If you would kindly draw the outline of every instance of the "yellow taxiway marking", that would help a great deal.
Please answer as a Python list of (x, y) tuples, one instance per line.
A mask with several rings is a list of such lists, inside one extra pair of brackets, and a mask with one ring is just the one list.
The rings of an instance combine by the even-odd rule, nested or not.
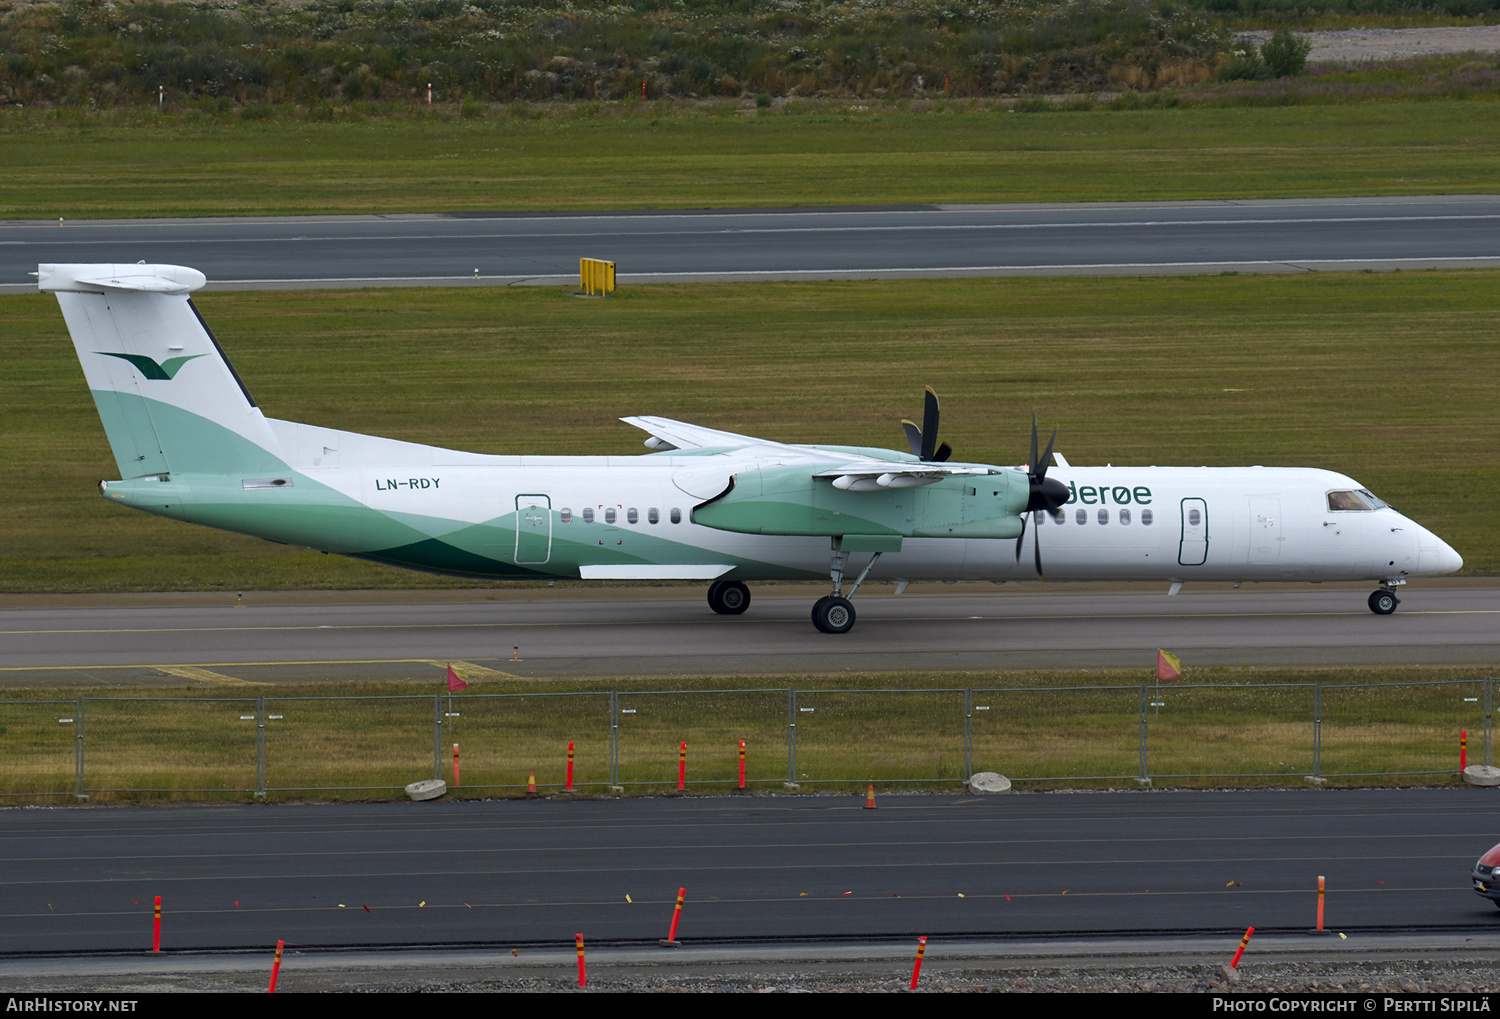
[(430, 660), (426, 663), (440, 669), (445, 669), (450, 665), (465, 678), (484, 678), (519, 679), (523, 678), (510, 673), (503, 672), (460, 660), (444, 661)]
[(264, 685), (228, 676), (197, 667), (189, 666), (157, 666), (158, 670), (166, 674), (205, 683), (211, 685), (224, 685), (245, 686)]
[[(596, 627), (637, 627), (716, 623), (716, 618), (694, 619), (605, 620), (581, 624), (575, 620), (466, 623), (424, 622), (393, 624), (339, 624), (284, 626), (237, 626), (45, 629), (0, 631), (0, 636), (90, 633), (140, 633), (285, 632), (313, 630), (487, 629), (556, 628), (582, 625)], [(1015, 614), (924, 617), (924, 621), (950, 621), (989, 620), (1022, 623), (1086, 620), (1147, 620), (1164, 621), (1196, 619), (1366, 617), (1367, 610), (1350, 610), (1298, 612), (1283, 611), (1241, 612), (1108, 613), (1104, 614), (1072, 613), (1037, 615)], [(1452, 616), (1500, 614), (1500, 609), (1473, 609), (1469, 610), (1402, 610), (1399, 616)], [(748, 619), (735, 625), (775, 625), (794, 621), (786, 618)]]

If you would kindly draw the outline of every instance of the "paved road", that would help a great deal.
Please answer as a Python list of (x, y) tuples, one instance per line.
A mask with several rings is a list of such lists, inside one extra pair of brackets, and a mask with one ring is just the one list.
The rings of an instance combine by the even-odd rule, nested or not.
[(0, 911), (0, 953), (143, 950), (150, 946), (153, 897), (162, 899), (164, 948), (290, 945), (565, 944), (579, 931), (593, 942), (651, 942), (665, 936), (677, 888), (688, 888), (679, 939), (879, 937), (1240, 930), (1300, 930), (1314, 925), (1318, 875), (1328, 879), (1327, 924), (1345, 931), (1378, 926), (1493, 927), (1500, 913), (1469, 889), (1469, 866), (1498, 839), (1491, 791), (1457, 788), (1417, 790), (1037, 794), (990, 797), (887, 796), (870, 812), (859, 797), (770, 796), (706, 799), (462, 802), (0, 811), (0, 860), (7, 890)]
[(219, 289), (327, 285), (568, 283), (576, 280), (580, 255), (616, 260), (622, 283), (715, 279), (793, 279), (1106, 273), (1122, 274), (1500, 265), (1500, 195), (1402, 198), (871, 208), (553, 215), (487, 214), (4, 223), (0, 225), (0, 291), (19, 292), (40, 262), (165, 262), (199, 267)]
[(1176, 597), (1137, 585), (1121, 593), (1053, 594), (1031, 585), (984, 593), (892, 596), (881, 586), (857, 599), (859, 623), (847, 636), (820, 635), (807, 620), (816, 588), (756, 599), (743, 617), (715, 617), (696, 588), (603, 599), (578, 591), (511, 593), (496, 601), (358, 604), (331, 594), (315, 604), (224, 605), (8, 609), (0, 612), (0, 685), (159, 684), (162, 667), (206, 667), (205, 682), (365, 676), (429, 677), (446, 660), (460, 660), (520, 676), (724, 675), (862, 670), (1094, 667), (1150, 667), (1158, 647), (1172, 648), (1190, 665), (1496, 663), (1500, 656), (1500, 589), (1441, 581), (1407, 588), (1397, 613), (1381, 618), (1368, 611), (1362, 586), (1187, 587)]

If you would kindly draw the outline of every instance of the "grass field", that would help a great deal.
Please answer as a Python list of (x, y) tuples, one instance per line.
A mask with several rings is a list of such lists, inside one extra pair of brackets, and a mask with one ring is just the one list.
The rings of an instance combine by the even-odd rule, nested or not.
[(80, 112), (67, 124), (0, 112), (0, 218), (148, 217), (247, 214), (367, 213), (1184, 199), (1490, 192), (1500, 154), (1500, 119), (1491, 100), (1415, 102), (1271, 108), (1194, 108), (1028, 114), (955, 101), (923, 114), (851, 104), (808, 103), (803, 114), (739, 114), (738, 103), (706, 104), (687, 115), (679, 104), (622, 116), (599, 104), (585, 104), (539, 118), (467, 121), (379, 120), (339, 123), (220, 123), (197, 116), (95, 118)]
[[(1409, 669), (1193, 670), (1180, 682), (1148, 686), (1140, 670), (762, 677), (726, 691), (723, 678), (532, 682), (489, 679), (437, 705), (430, 683), (330, 683), (260, 687), (235, 697), (184, 688), (88, 694), (84, 705), (84, 787), (99, 801), (247, 797), (261, 782), (277, 798), (381, 798), (433, 773), (436, 711), (454, 711), (440, 737), (444, 777), (451, 782), (451, 744), (461, 744), (462, 795), (518, 795), (532, 772), (544, 792), (564, 785), (568, 743), (576, 745), (575, 785), (599, 795), (616, 779), (628, 793), (675, 789), (680, 742), (687, 741), (690, 792), (723, 791), (737, 782), (738, 740), (746, 740), (746, 783), (757, 791), (781, 791), (790, 774), (809, 792), (867, 782), (957, 790), (970, 769), (1003, 773), (1027, 787), (1132, 785), (1140, 771), (1142, 692), (1147, 697), (1147, 770), (1157, 785), (1195, 787), (1234, 784), (1299, 786), (1316, 769), (1336, 785), (1456, 783), (1459, 731), (1469, 730), (1471, 762), (1483, 761), (1483, 669)], [(76, 787), (77, 692), (8, 690), (0, 701), (0, 797), (67, 799)], [(1322, 685), (1321, 754), (1314, 762), (1314, 681)], [(618, 722), (617, 771), (611, 772), (610, 724)], [(787, 719), (797, 718), (794, 760)], [(965, 709), (974, 707), (966, 754)], [(265, 719), (264, 751), (258, 747), (257, 721)]]
[[(1322, 466), (1348, 473), (1455, 545), (1471, 574), (1500, 570), (1500, 347), (1494, 340), (1500, 272), (1455, 270), (1414, 273), (661, 285), (620, 290), (610, 301), (575, 301), (564, 288), (426, 289), (201, 294), (198, 303), (259, 403), (272, 416), (485, 453), (642, 453), (641, 434), (615, 420), (626, 414), (658, 414), (784, 441), (900, 446), (899, 418), (919, 412), (922, 384), (932, 384), (944, 399), (944, 435), (962, 459), (1004, 464), (1024, 461), (1033, 410), (1072, 463)], [(117, 474), (53, 297), (0, 297), (0, 476), (10, 479), (0, 592), (404, 587), (458, 583), (326, 556), (126, 511), (100, 500), (94, 482)]]

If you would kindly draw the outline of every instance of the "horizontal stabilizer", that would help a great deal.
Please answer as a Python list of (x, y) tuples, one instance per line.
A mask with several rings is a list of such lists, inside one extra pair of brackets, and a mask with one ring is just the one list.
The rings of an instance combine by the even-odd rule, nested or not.
[(206, 282), (205, 274), (195, 269), (172, 265), (124, 264), (41, 264), (37, 271), (39, 290), (51, 292), (100, 293), (144, 292), (174, 294), (187, 294), (202, 288)]

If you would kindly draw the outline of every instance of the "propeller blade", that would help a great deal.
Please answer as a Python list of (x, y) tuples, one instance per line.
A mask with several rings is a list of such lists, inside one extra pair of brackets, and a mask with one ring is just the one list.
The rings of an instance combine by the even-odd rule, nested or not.
[[(1045, 480), (1046, 473), (1050, 463), (1058, 432), (1055, 427), (1046, 450), (1039, 461), (1034, 461), (1031, 466), (1032, 472), (1038, 482)], [(1033, 445), (1036, 437), (1034, 430), (1033, 435)]]
[(1037, 419), (1034, 412), (1033, 419), (1033, 424), (1031, 432), (1030, 451), (1028, 463), (1028, 473), (1034, 475), (1037, 467), (1038, 445), (1038, 440)]
[(952, 447), (945, 442), (940, 444), (933, 458), (933, 462), (945, 462), (949, 460), (953, 452)]
[(1029, 514), (1023, 514), (1021, 518), (1022, 522), (1022, 528), (1016, 542), (1015, 555), (1016, 562), (1019, 563), (1021, 553), (1025, 535)]
[(1039, 526), (1034, 532), (1033, 537), (1035, 556), (1035, 571), (1039, 580), (1044, 579), (1039, 539), (1041, 534)]
[(913, 455), (921, 458), (922, 452), (922, 432), (915, 423), (907, 419), (903, 419), (901, 423), (904, 429)]
[(921, 434), (922, 443), (920, 457), (924, 461), (932, 461), (937, 448), (937, 440), (939, 421), (939, 405), (938, 398), (932, 387), (928, 386), (925, 393), (924, 419)]

